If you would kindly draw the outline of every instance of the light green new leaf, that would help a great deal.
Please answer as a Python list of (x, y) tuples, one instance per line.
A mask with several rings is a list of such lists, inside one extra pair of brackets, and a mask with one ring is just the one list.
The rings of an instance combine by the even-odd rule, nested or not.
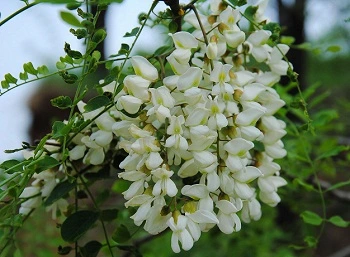
[(350, 222), (344, 220), (342, 217), (338, 216), (333, 216), (329, 219), (328, 220), (329, 222), (336, 226), (346, 228), (344, 227), (348, 227), (350, 224)]
[(305, 223), (313, 225), (318, 226), (323, 222), (323, 219), (317, 214), (313, 212), (309, 211), (304, 211), (304, 212), (300, 214), (300, 215)]
[(80, 22), (76, 16), (75, 16), (70, 12), (61, 11), (60, 14), (60, 16), (64, 22), (65, 21), (68, 24), (72, 26), (78, 27), (82, 27), (82, 26)]
[(338, 45), (333, 45), (329, 46), (326, 50), (326, 51), (334, 53), (341, 51), (341, 47)]
[(24, 71), (28, 73), (36, 76), (38, 73), (38, 71), (36, 70), (31, 62), (30, 62), (23, 64), (23, 67)]
[(10, 84), (16, 84), (18, 80), (9, 73), (7, 73), (6, 75), (5, 73), (5, 77), (4, 75), (6, 81)]

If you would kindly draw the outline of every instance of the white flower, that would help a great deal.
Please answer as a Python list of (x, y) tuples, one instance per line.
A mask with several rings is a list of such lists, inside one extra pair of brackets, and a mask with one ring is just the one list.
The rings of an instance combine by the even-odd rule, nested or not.
[(167, 195), (171, 197), (174, 197), (177, 193), (177, 188), (175, 184), (170, 178), (174, 173), (173, 171), (167, 169), (166, 165), (164, 163), (161, 168), (156, 169), (151, 172), (153, 180), (157, 183), (153, 186), (152, 194), (156, 196), (161, 195)]
[(132, 65), (134, 69), (136, 75), (138, 75), (142, 77), (147, 80), (152, 81), (152, 82), (158, 79), (158, 72), (156, 68), (145, 58), (141, 56), (133, 56), (131, 59)]
[(151, 82), (151, 81), (148, 80), (136, 75), (129, 75), (125, 77), (124, 82), (125, 89), (127, 89), (127, 93), (132, 96), (133, 96), (145, 102), (150, 100), (150, 95), (148, 89)]
[(230, 141), (224, 145), (224, 149), (228, 154), (226, 160), (225, 158), (225, 162), (227, 166), (230, 170), (234, 172), (242, 170), (246, 163), (247, 153), (248, 151), (254, 147), (253, 143), (242, 138), (235, 138)]
[(36, 186), (25, 187), (19, 198), (22, 199), (26, 200), (23, 202), (22, 203), (20, 208), (19, 211), (20, 214), (27, 215), (29, 214), (31, 210), (40, 206), (42, 201), (40, 190), (40, 187)]
[(267, 40), (268, 40), (272, 33), (270, 31), (264, 30), (258, 30), (254, 32), (247, 38), (247, 42), (249, 42), (252, 46), (251, 52), (255, 59), (259, 62), (263, 62), (269, 59), (271, 47), (266, 44)]
[(158, 89), (150, 88), (150, 91), (152, 95), (152, 101), (153, 107), (150, 108), (147, 113), (148, 116), (154, 114), (156, 114), (157, 119), (161, 122), (165, 122), (165, 118), (169, 118), (171, 116), (170, 111), (170, 109), (174, 107), (175, 103), (175, 99), (172, 97), (168, 88), (164, 86), (160, 86), (162, 87), (156, 88)]
[(140, 99), (131, 95), (124, 95), (119, 98), (117, 102), (117, 108), (120, 109), (124, 109), (127, 113), (132, 114), (136, 114), (139, 110), (141, 106), (143, 103), (144, 102)]
[(240, 210), (242, 209), (242, 202), (239, 198), (235, 200), (231, 199), (231, 201), (225, 200), (220, 200), (216, 202), (216, 206), (219, 210), (217, 217), (219, 221), (219, 222), (218, 226), (221, 231), (226, 234), (230, 234), (235, 231), (235, 232), (240, 231), (241, 227), (241, 222), (237, 214), (236, 213)]
[(171, 245), (172, 249), (175, 253), (179, 253), (180, 252), (179, 241), (181, 242), (181, 246), (183, 250), (187, 251), (191, 249), (193, 247), (193, 243), (194, 241), (191, 235), (186, 228), (188, 219), (187, 217), (182, 215), (178, 215), (175, 222), (174, 216), (170, 218), (167, 223), (169, 227), (173, 232), (171, 239)]

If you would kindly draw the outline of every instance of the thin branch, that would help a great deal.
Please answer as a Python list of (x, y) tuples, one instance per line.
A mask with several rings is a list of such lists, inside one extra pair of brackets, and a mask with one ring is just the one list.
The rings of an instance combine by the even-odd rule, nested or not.
[(28, 4), (24, 7), (18, 10), (4, 19), (5, 20), (0, 21), (0, 27), (10, 20), (24, 11), (38, 4), (39, 3), (34, 2), (30, 4)]

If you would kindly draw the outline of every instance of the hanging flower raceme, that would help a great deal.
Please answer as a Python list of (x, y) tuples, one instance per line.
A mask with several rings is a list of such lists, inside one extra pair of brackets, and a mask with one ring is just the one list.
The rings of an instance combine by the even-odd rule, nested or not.
[[(270, 41), (272, 33), (257, 23), (252, 26), (253, 31), (246, 32), (241, 29), (242, 16), (238, 7), (233, 8), (218, 1), (211, 1), (210, 12), (199, 14), (200, 24), (190, 12), (185, 20), (193, 26), (192, 33), (182, 31), (169, 35), (176, 47), (164, 57), (159, 70), (155, 59), (136, 56), (131, 58), (132, 71), (123, 80), (124, 89), (114, 98), (115, 106), (101, 115), (98, 110), (88, 113), (84, 112), (84, 102), (79, 104), (83, 117), (87, 120), (98, 116), (92, 124), (73, 138), (68, 158), (72, 161), (80, 160), (87, 165), (99, 165), (104, 163), (110, 152), (123, 150), (127, 155), (118, 167), (123, 170), (118, 174), (119, 179), (129, 181), (129, 187), (123, 194), (126, 201), (125, 207), (133, 207), (137, 210), (131, 217), (137, 226), (143, 226), (150, 234), (157, 234), (168, 228), (172, 231), (171, 246), (174, 252), (191, 249), (202, 233), (216, 226), (226, 235), (245, 228), (242, 224), (261, 219), (261, 202), (274, 207), (281, 200), (277, 190), (287, 182), (280, 176), (280, 166), (273, 160), (285, 157), (286, 153), (281, 139), (286, 134), (285, 123), (273, 115), (285, 104), (273, 87), (291, 66), (284, 57), (290, 47)], [(40, 204), (39, 194), (47, 195), (54, 183), (45, 177), (41, 189), (35, 184), (24, 191), (20, 198), (32, 197), (19, 210), (25, 214)], [(261, 20), (266, 1), (262, 1), (255, 19)]]

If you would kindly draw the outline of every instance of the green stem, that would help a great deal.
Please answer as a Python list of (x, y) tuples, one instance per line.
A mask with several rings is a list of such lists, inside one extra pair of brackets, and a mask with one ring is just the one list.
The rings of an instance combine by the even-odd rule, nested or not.
[[(92, 202), (95, 208), (98, 212), (102, 212), (101, 211), (96, 201), (87, 184), (84, 180), (84, 179), (73, 164), (72, 163), (72, 167), (76, 170), (77, 174)], [(114, 256), (111, 245), (109, 239), (106, 227), (104, 222), (101, 218), (100, 221), (102, 225), (103, 231), (108, 248), (110, 252), (110, 256), (113, 257), (115, 257)]]
[(29, 4), (28, 4), (24, 7), (18, 10), (1, 21), (0, 22), (0, 27), (10, 20), (24, 11), (38, 4), (39, 3), (34, 2)]

